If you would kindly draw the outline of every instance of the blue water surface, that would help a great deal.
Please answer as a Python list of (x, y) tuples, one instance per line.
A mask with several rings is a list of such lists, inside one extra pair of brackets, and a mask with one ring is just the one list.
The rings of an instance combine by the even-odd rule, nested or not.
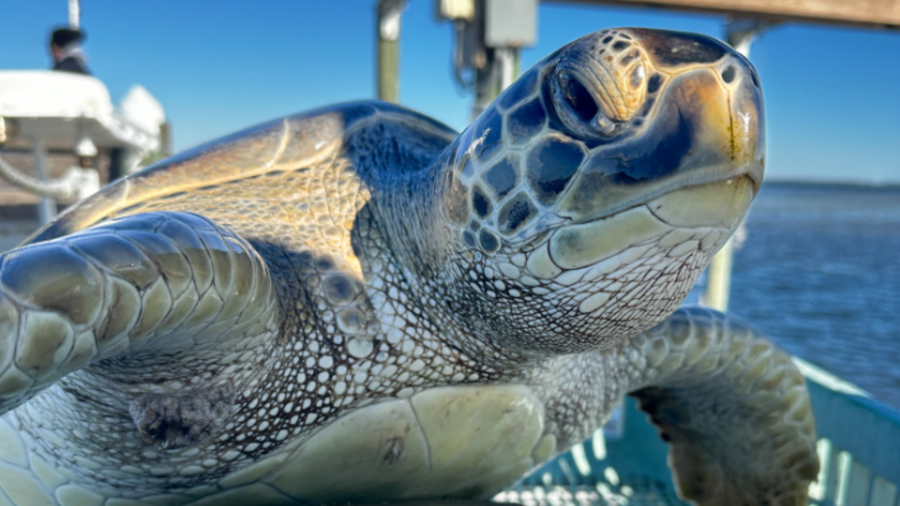
[(900, 408), (900, 243), (900, 187), (878, 187), (776, 183), (766, 183), (753, 205), (746, 221), (746, 238), (735, 254), (729, 311), (746, 319), (790, 352), (818, 365), (872, 393), (875, 398)]

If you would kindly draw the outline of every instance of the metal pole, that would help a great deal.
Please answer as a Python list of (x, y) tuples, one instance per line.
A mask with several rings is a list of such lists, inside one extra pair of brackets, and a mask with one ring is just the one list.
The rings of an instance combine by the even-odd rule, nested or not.
[[(36, 178), (41, 181), (48, 181), (46, 165), (45, 146), (43, 140), (35, 139), (33, 142), (33, 149), (35, 172)], [(56, 215), (56, 204), (54, 200), (46, 197), (41, 196), (39, 200), (37, 207), (39, 223), (43, 225), (51, 221)]]
[(517, 58), (518, 48), (509, 47), (495, 49), (495, 57), (500, 68), (500, 76), (499, 91), (504, 90), (514, 82), (518, 75), (517, 68)]
[[(729, 300), (734, 247), (732, 236), (714, 257), (707, 270), (707, 287), (704, 302), (708, 306), (721, 311), (727, 311)], [(749, 59), (750, 47), (754, 38), (766, 25), (760, 21), (743, 19), (730, 19), (726, 25), (725, 29), (727, 41), (739, 52)]]
[(473, 104), (472, 115), (473, 120), (479, 116), (501, 92), (509, 86), (519, 77), (519, 48), (513, 47), (502, 47), (500, 48), (487, 48), (485, 52), (486, 56), (486, 64), (484, 68), (476, 70), (475, 99)]
[(744, 56), (749, 59), (750, 55), (751, 44), (759, 33), (775, 23), (770, 21), (764, 21), (755, 19), (739, 18), (730, 18), (727, 22), (725, 28), (725, 35), (728, 43)]
[(475, 100), (473, 104), (472, 119), (477, 118), (504, 89), (513, 83), (518, 76), (518, 61), (519, 49), (512, 47), (504, 47), (500, 48), (486, 49), (487, 60), (485, 68), (476, 70), (476, 77)]
[(380, 0), (377, 5), (377, 93), (379, 99), (395, 103), (399, 101), (399, 43), (402, 12), (405, 6), (405, 0)]
[(475, 100), (473, 106), (473, 119), (482, 113), (498, 95), (515, 81), (519, 73), (519, 52), (521, 47), (533, 44), (536, 36), (537, 0), (477, 0), (474, 4), (475, 8), (474, 15), (468, 31), (471, 38), (470, 65), (475, 71)]
[(471, 114), (472, 121), (478, 117), (496, 96), (496, 80), (495, 51), (491, 48), (487, 47), (485, 41), (485, 0), (476, 0), (474, 4), (474, 17), (469, 23), (467, 36), (470, 46), (470, 64), (474, 72), (474, 80), (473, 85), (474, 97)]
[(79, 29), (80, 25), (80, 11), (79, 0), (68, 0), (69, 14), (69, 22), (70, 28), (75, 30)]
[(485, 49), (486, 62), (483, 68), (477, 68), (475, 74), (475, 96), (472, 108), (472, 119), (477, 118), (498, 95), (498, 80), (496, 77), (495, 51), (489, 49)]

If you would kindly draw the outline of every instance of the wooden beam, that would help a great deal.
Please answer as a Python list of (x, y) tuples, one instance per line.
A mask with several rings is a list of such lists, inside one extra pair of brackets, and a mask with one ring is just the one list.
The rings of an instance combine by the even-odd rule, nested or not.
[(882, 29), (900, 29), (900, 0), (709, 0), (543, 0), (555, 3), (605, 4), (635, 7), (646, 7), (758, 18), (775, 22), (796, 21), (858, 26)]

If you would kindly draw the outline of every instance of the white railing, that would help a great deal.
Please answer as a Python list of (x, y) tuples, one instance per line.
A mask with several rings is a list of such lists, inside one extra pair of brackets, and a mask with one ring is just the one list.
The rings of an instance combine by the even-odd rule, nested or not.
[(36, 178), (22, 173), (0, 157), (0, 177), (17, 187), (41, 197), (38, 206), (38, 218), (41, 225), (46, 224), (56, 216), (56, 201), (70, 202), (82, 199), (98, 191), (100, 187), (100, 178), (96, 170), (71, 166), (60, 178), (50, 180), (47, 175), (45, 150), (42, 143), (36, 141), (34, 148), (34, 165)]

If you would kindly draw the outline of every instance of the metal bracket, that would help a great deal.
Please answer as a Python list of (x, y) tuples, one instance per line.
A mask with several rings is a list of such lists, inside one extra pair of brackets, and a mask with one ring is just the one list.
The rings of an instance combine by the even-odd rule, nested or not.
[(730, 17), (727, 21), (725, 27), (725, 37), (728, 43), (744, 56), (749, 58), (751, 44), (757, 35), (770, 26), (774, 24), (774, 22), (751, 18)]
[(397, 41), (400, 36), (401, 16), (406, 4), (406, 0), (380, 0), (377, 6), (379, 22), (379, 35), (381, 39), (389, 41)]

